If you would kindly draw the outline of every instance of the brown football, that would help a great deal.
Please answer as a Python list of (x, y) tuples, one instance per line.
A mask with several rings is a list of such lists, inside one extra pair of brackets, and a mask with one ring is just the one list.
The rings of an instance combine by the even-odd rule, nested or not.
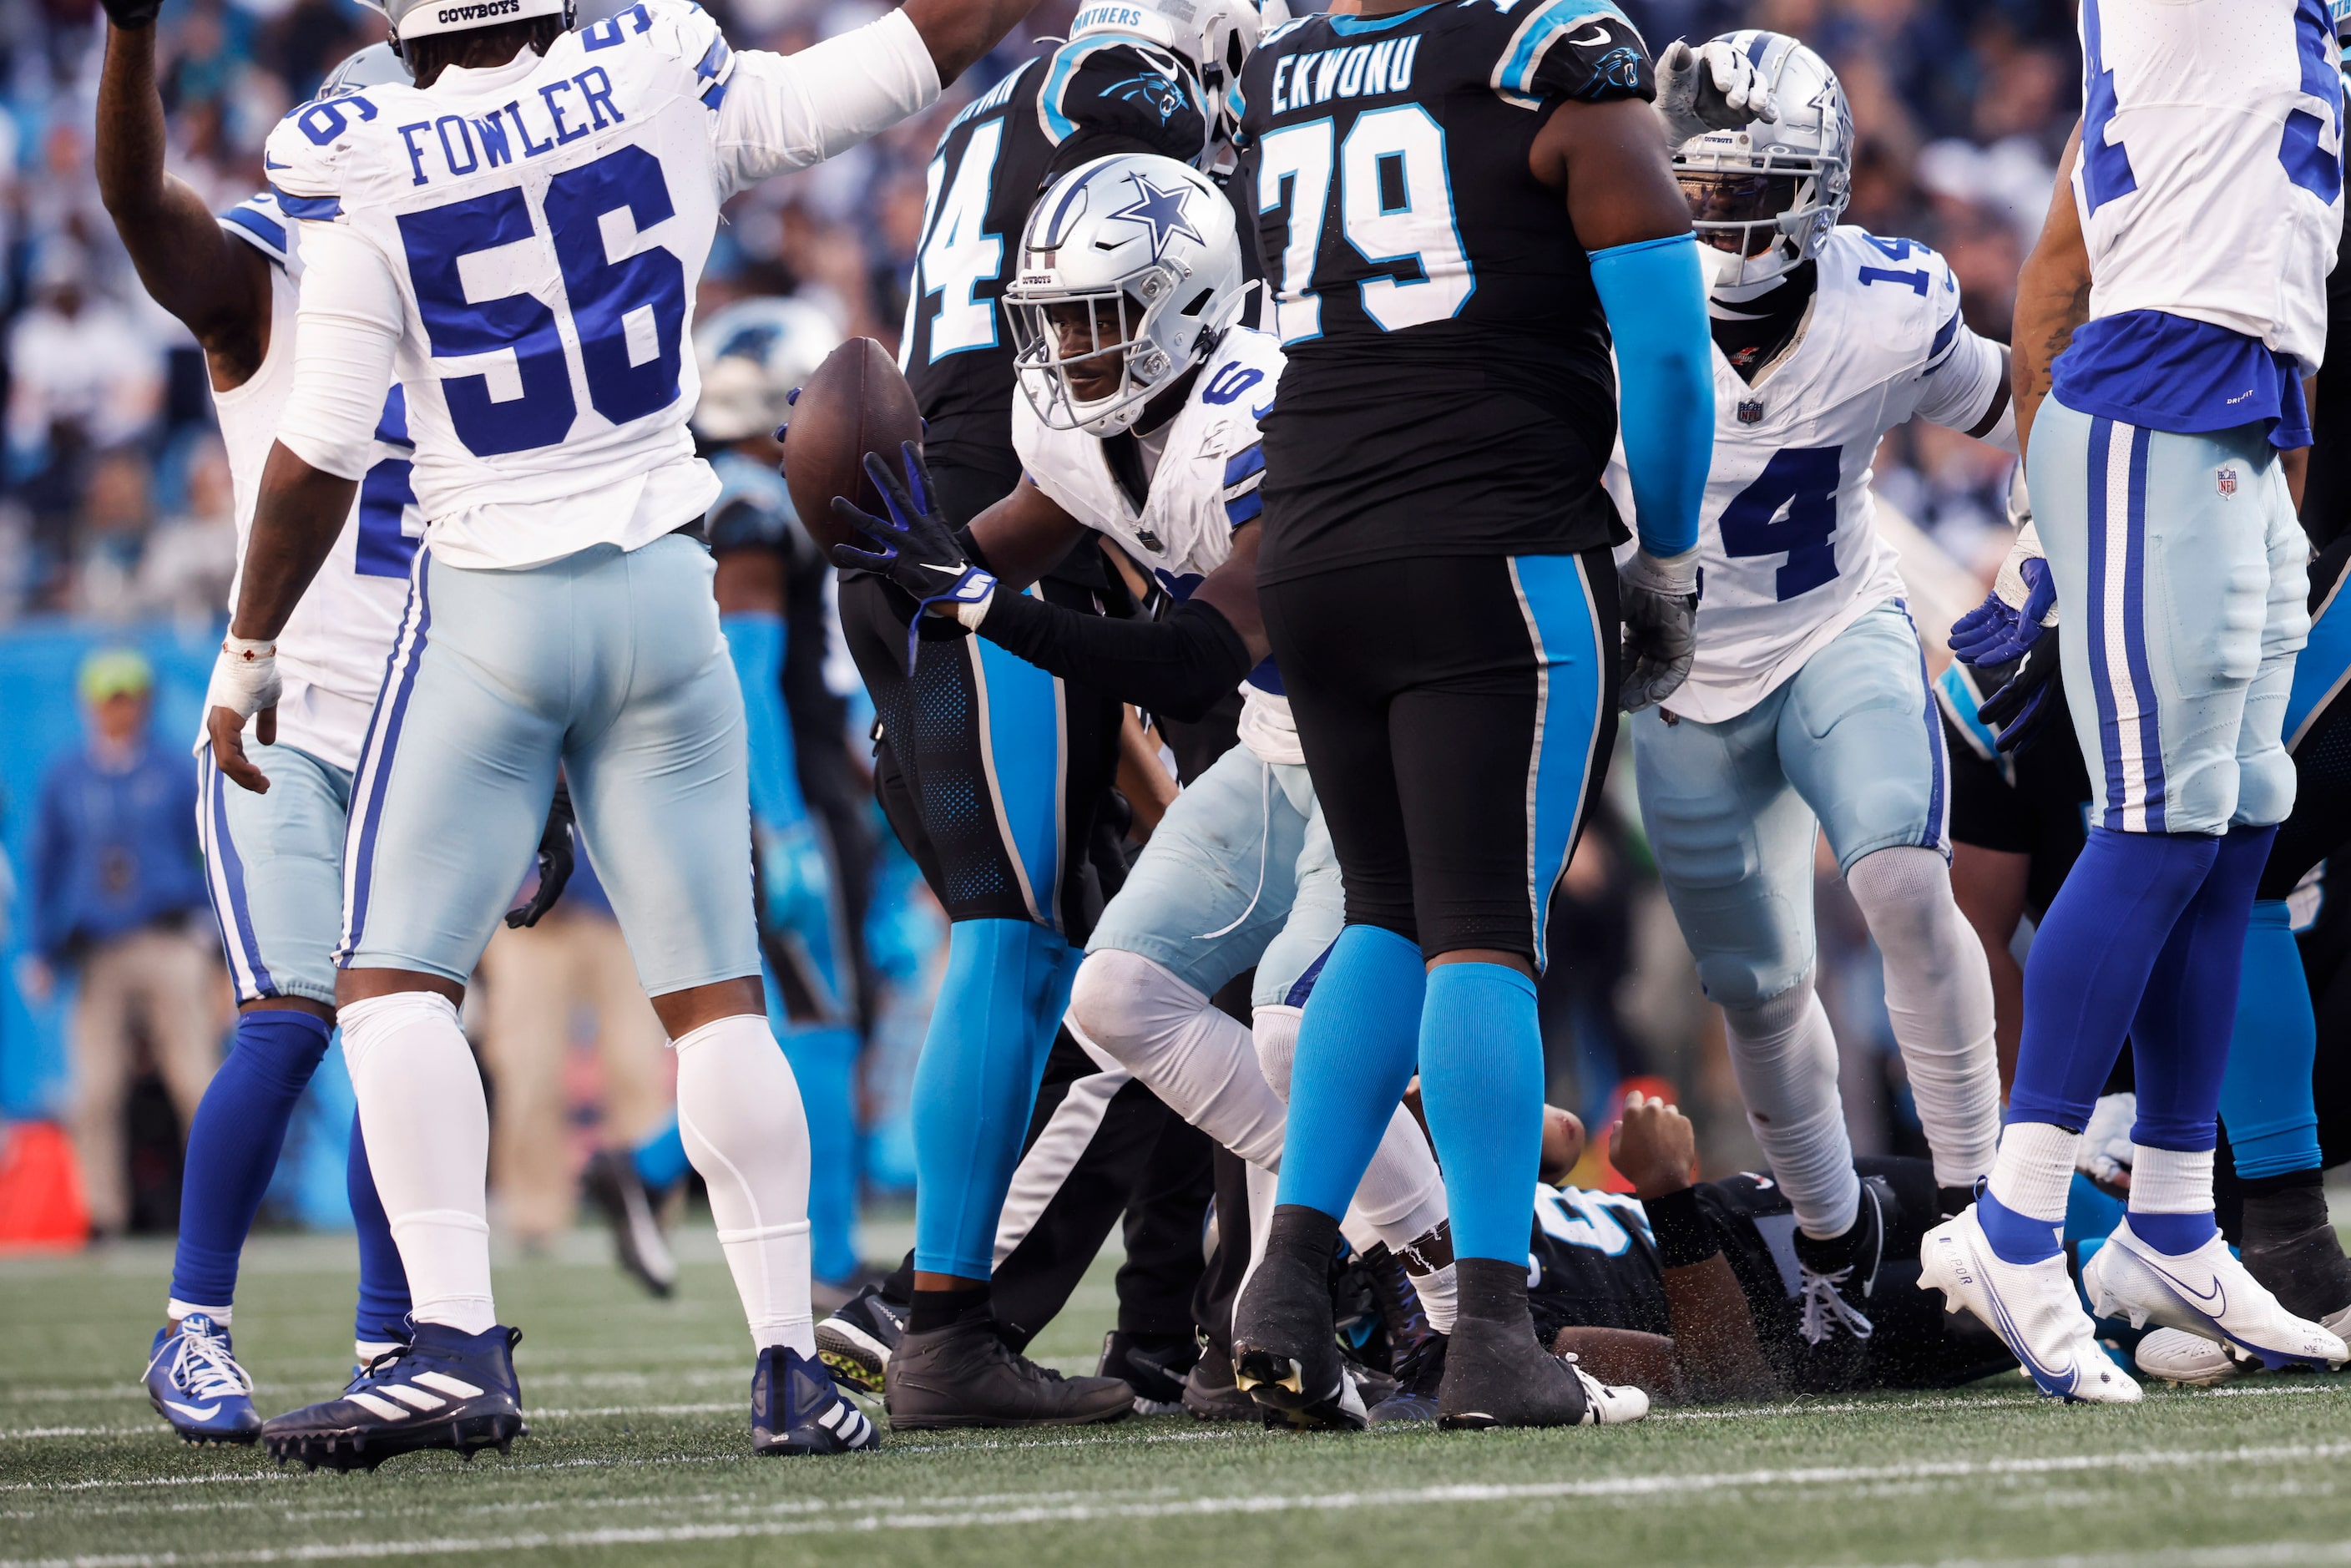
[(877, 517), (887, 516), (880, 493), (861, 466), (867, 452), (877, 453), (894, 472), (903, 472), (902, 443), (920, 442), (922, 423), (914, 394), (890, 355), (877, 340), (859, 336), (838, 347), (808, 379), (794, 403), (783, 441), (783, 470), (793, 503), (809, 534), (829, 554), (835, 544), (846, 542), (871, 549), (872, 541), (841, 524), (832, 514), (831, 500), (847, 495), (862, 509)]

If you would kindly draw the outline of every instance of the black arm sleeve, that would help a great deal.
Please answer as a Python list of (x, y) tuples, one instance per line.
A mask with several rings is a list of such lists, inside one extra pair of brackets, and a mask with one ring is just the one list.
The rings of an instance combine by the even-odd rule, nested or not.
[(1116, 619), (1083, 614), (1037, 598), (998, 591), (979, 629), (981, 634), (1049, 673), (1109, 691), (1121, 699), (1185, 722), (1196, 722), (1240, 682), (1252, 665), (1245, 644), (1229, 621), (1213, 607), (1191, 600), (1179, 604), (1163, 620)]

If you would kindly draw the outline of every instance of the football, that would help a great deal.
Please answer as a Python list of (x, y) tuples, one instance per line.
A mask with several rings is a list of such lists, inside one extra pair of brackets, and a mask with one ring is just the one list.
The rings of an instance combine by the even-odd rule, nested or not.
[(872, 338), (852, 338), (829, 355), (799, 390), (784, 437), (783, 472), (795, 507), (810, 537), (828, 552), (838, 543), (871, 544), (834, 518), (831, 502), (845, 495), (871, 515), (886, 516), (881, 495), (862, 466), (866, 453), (877, 453), (896, 470), (902, 463), (901, 444), (921, 440), (922, 423), (914, 393), (888, 351)]

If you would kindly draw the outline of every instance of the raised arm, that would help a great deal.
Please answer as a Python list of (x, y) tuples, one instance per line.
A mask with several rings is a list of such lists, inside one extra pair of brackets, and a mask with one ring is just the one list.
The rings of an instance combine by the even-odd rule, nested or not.
[(951, 82), (992, 48), (1034, 5), (1037, 0), (907, 0), (903, 11), (920, 34), (933, 59), (941, 83)]
[(2088, 319), (2092, 283), (2089, 262), (2072, 185), (2072, 173), (2080, 151), (2081, 128), (2078, 122), (2062, 157), (2044, 226), (2019, 277), (2011, 336), (2011, 371), (2018, 451), (2024, 453), (2038, 408), (2051, 390), (2053, 361), (2069, 346), (2074, 331)]
[(149, 295), (189, 329), (205, 350), (214, 387), (226, 391), (244, 384), (266, 353), (270, 316), (269, 262), (251, 246), (228, 237), (194, 190), (165, 171), (165, 118), (155, 75), (155, 29), (151, 10), (144, 25), (128, 27), (110, 23), (98, 95), (94, 159), (101, 198)]

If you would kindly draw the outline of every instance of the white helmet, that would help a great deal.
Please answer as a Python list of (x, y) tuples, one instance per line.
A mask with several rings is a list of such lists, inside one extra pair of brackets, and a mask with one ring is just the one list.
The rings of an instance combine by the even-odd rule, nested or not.
[(1284, 0), (1097, 0), (1081, 6), (1071, 26), (1070, 39), (1107, 33), (1141, 37), (1173, 53), (1190, 66), (1212, 110), (1211, 139), (1229, 138), (1238, 123), (1242, 108), (1238, 83), (1242, 68), (1261, 37), (1290, 18)]
[(377, 86), (391, 84), (411, 85), (413, 75), (389, 42), (378, 42), (348, 57), (327, 74), (314, 98), (320, 99), (336, 98)]
[(1747, 56), (1771, 91), (1780, 116), (1775, 122), (1754, 121), (1739, 130), (1707, 132), (1682, 144), (1673, 154), (1674, 172), (1689, 197), (1703, 258), (1711, 267), (1717, 289), (1768, 282), (1818, 255), (1849, 201), (1854, 136), (1850, 109), (1835, 74), (1817, 53), (1784, 34), (1744, 29), (1719, 39)]
[(691, 423), (696, 434), (712, 442), (730, 442), (771, 432), (788, 418), (787, 397), (803, 383), (844, 339), (834, 319), (816, 305), (798, 298), (765, 297), (739, 300), (722, 308), (696, 326), (695, 349), (701, 377), (701, 393)]
[(392, 48), (397, 53), (405, 41), (427, 36), (461, 31), (544, 16), (560, 16), (569, 30), (574, 16), (573, 0), (359, 0), (359, 4), (386, 18)]
[[(1149, 398), (1206, 357), (1247, 297), (1234, 211), (1221, 189), (1189, 165), (1154, 154), (1119, 154), (1093, 160), (1056, 179), (1032, 207), (1023, 235), (1017, 273), (1002, 297), (1017, 347), (1016, 369), (1024, 394), (1047, 426), (1107, 436), (1131, 428)], [(1069, 375), (1080, 365), (1081, 381), (1117, 371), (1116, 384), (1092, 398), (1081, 397)], [(1065, 352), (1061, 326), (1073, 326), (1080, 340)]]

